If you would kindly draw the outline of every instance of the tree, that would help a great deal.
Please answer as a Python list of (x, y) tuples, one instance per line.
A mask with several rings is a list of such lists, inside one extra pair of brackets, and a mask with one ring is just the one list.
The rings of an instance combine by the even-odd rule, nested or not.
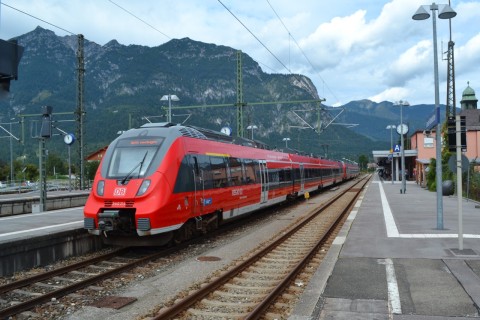
[(47, 175), (53, 176), (55, 174), (59, 174), (64, 175), (68, 173), (68, 164), (63, 160), (62, 160), (58, 154), (52, 152), (48, 155), (46, 163), (46, 169)]
[(27, 164), (23, 166), (21, 170), (17, 171), (16, 174), (17, 180), (32, 181), (37, 181), (39, 177), (39, 171), (37, 166), (33, 164)]
[(364, 155), (360, 155), (358, 161), (359, 162), (360, 170), (363, 170), (367, 168), (368, 164), (368, 156)]

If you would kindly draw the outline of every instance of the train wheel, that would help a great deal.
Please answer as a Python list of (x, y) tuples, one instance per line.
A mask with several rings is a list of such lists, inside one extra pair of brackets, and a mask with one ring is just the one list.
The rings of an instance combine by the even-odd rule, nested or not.
[(205, 219), (203, 220), (204, 222), (204, 228), (203, 226), (204, 231), (202, 232), (206, 233), (210, 232), (218, 228), (219, 222), (219, 214), (221, 213), (214, 213), (210, 215)]
[(195, 234), (195, 224), (193, 221), (189, 220), (179, 229), (174, 232), (174, 235), (172, 240), (174, 244), (179, 244), (183, 242), (192, 238)]

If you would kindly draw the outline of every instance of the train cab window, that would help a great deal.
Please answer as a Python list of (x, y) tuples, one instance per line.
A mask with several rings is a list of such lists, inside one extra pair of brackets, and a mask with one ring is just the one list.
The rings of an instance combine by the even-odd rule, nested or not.
[(163, 138), (157, 138), (131, 139), (123, 139), (118, 142), (114, 149), (109, 163), (107, 176), (110, 178), (128, 178), (132, 177), (139, 178), (144, 177), (157, 151), (163, 142)]
[(188, 155), (183, 158), (183, 159), (180, 165), (177, 177), (174, 188), (174, 193), (188, 192), (194, 190), (194, 171), (192, 163), (193, 159)]
[(244, 180), (242, 167), (240, 159), (234, 158), (230, 158), (229, 157), (228, 162), (230, 172), (230, 176), (229, 178), (231, 187), (232, 186), (238, 186), (242, 184)]

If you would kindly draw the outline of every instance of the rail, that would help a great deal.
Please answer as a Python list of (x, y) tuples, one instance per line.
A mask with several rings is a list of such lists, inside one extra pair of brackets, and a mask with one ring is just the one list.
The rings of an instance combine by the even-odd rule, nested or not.
[[(355, 201), (370, 178), (365, 177), (354, 185), (342, 193), (338, 195), (316, 210), (290, 230), (267, 246), (220, 276), (202, 285), (200, 289), (190, 294), (171, 306), (160, 310), (152, 319), (158, 320), (163, 319), (183, 318), (187, 319), (193, 317), (258, 319), (272, 304), (275, 299), (280, 295), (307, 263), (316, 253), (345, 214), (350, 211)], [(242, 282), (248, 282), (245, 287), (237, 290), (241, 292), (247, 292), (249, 286), (253, 283), (265, 284), (265, 288), (261, 289), (255, 288), (252, 292), (240, 294), (243, 299), (233, 298), (238, 303), (230, 303), (221, 301), (211, 302), (212, 297), (219, 296), (221, 300), (230, 295), (227, 291), (232, 287), (239, 287)], [(273, 250), (278, 250), (282, 246), (286, 247), (291, 246), (290, 252), (286, 254), (289, 258), (282, 258), (289, 269), (284, 271), (279, 267), (281, 263), (274, 258)], [(273, 279), (275, 274), (286, 274), (281, 280), (274, 280), (278, 283), (272, 287), (268, 285), (269, 281), (245, 280), (252, 274), (262, 274)], [(299, 251), (303, 247), (308, 247), (309, 236), (317, 233), (319, 223), (323, 225), (323, 230), (319, 237), (317, 236), (308, 250), (301, 258), (297, 258), (292, 252)], [(255, 297), (258, 301), (239, 303), (248, 297)], [(333, 215), (332, 219), (325, 219), (327, 210), (332, 211), (327, 215)], [(262, 268), (259, 264), (269, 265), (273, 260), (273, 266)], [(293, 259), (297, 261), (293, 267), (288, 266)], [(275, 270), (273, 274), (269, 273), (268, 269)], [(268, 271), (253, 271), (257, 269), (266, 270)], [(337, 207), (342, 201), (341, 208)], [(287, 244), (292, 239), (292, 244)], [(263, 295), (259, 300), (258, 295)], [(305, 228), (311, 228), (307, 232)]]

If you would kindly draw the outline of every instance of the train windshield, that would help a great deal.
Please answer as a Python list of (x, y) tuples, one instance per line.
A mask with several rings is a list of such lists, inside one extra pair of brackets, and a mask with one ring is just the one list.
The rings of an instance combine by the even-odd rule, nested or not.
[(144, 177), (155, 155), (162, 143), (164, 139), (156, 137), (155, 138), (133, 139), (124, 139), (119, 141), (113, 151), (112, 157), (110, 160), (108, 171), (108, 177), (127, 180), (131, 177), (138, 178)]

